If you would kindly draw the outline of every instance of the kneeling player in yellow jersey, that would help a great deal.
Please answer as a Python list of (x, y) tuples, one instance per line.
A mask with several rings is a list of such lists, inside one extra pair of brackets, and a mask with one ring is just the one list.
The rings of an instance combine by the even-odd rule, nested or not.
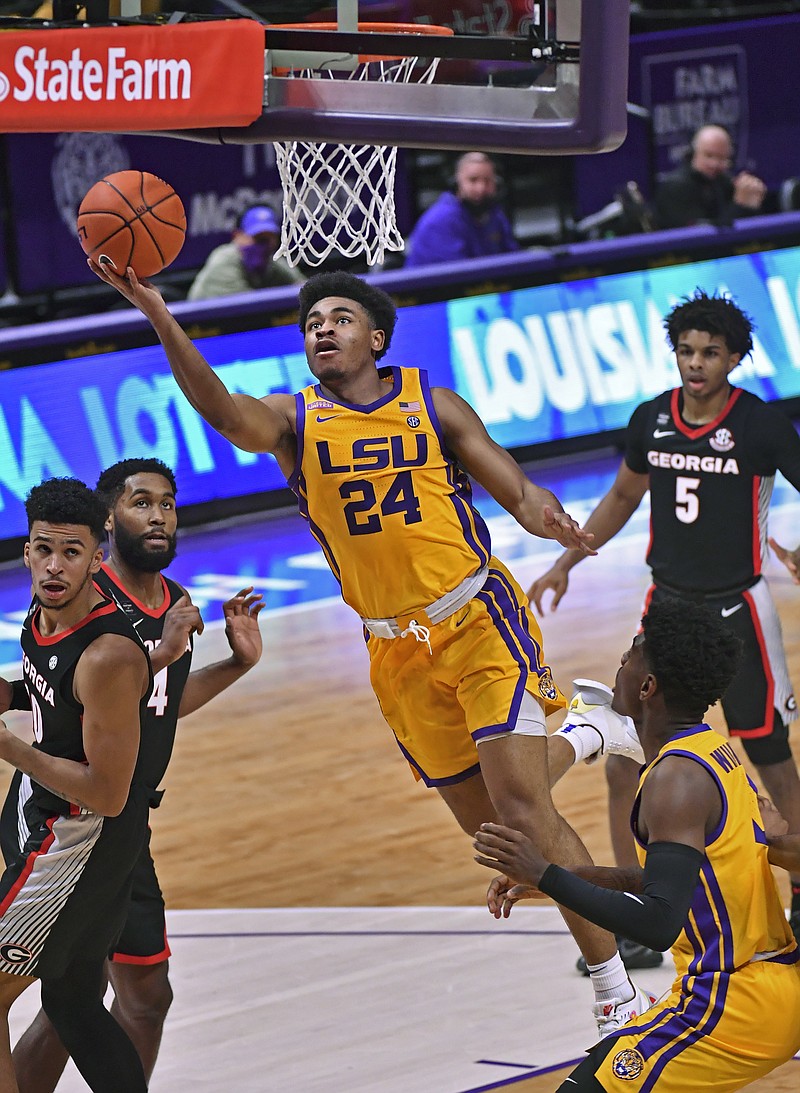
[[(471, 475), (531, 534), (592, 554), (591, 540), (550, 492), (531, 483), (509, 453), (492, 441), (475, 412), (452, 390), (430, 387), (426, 372), (415, 367), (375, 367), (388, 350), (398, 316), (387, 293), (349, 273), (326, 273), (310, 278), (299, 292), (300, 325), (309, 367), (316, 382), (296, 394), (270, 394), (261, 399), (228, 391), (172, 316), (157, 290), (128, 270), (127, 280), (95, 265), (95, 272), (142, 311), (160, 338), (178, 385), (204, 419), (238, 448), (274, 454), (342, 590), (343, 598), (361, 617), (369, 650), (372, 684), (384, 714), (415, 777), (437, 790), (470, 836), (483, 821), (495, 819), (523, 829), (552, 860), (591, 864), (585, 847), (554, 806), (550, 795), (545, 716), (566, 704), (543, 657), (541, 634), (521, 588), (492, 553), (488, 530), (472, 501)], [(649, 999), (629, 981), (613, 935), (567, 912), (569, 925), (591, 969), (601, 1034), (649, 1005)]]
[(617, 674), (613, 708), (633, 718), (646, 756), (631, 819), (642, 870), (582, 868), (569, 871), (545, 861), (524, 834), (495, 824), (484, 824), (475, 836), (476, 861), (504, 872), (489, 885), (489, 907), (496, 917), (509, 914), (515, 901), (538, 890), (588, 918), (654, 949), (672, 948), (677, 974), (670, 994), (598, 1044), (559, 1089), (565, 1093), (650, 1093), (684, 1093), (688, 1090), (722, 1093), (741, 1089), (791, 1058), (800, 1047), (800, 955), (773, 878), (756, 790), (727, 740), (701, 721), (707, 709), (720, 698), (736, 673), (740, 654), (739, 641), (712, 612), (684, 601), (668, 600), (651, 606)]

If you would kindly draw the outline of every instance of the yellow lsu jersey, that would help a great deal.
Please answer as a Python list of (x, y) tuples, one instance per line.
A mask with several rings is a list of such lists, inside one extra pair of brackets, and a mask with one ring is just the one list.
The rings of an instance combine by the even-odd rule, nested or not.
[[(684, 1093), (688, 1090), (728, 1093), (745, 1088), (792, 1057), (800, 1046), (800, 970), (797, 946), (787, 921), (768, 861), (766, 840), (760, 818), (755, 790), (729, 741), (704, 724), (673, 736), (642, 774), (633, 813), (634, 827), (642, 788), (655, 765), (667, 755), (683, 755), (701, 764), (716, 782), (723, 808), (717, 829), (707, 837), (704, 860), (685, 927), (672, 949), (677, 975), (670, 993), (597, 1047), (603, 1056), (593, 1072), (601, 1088), (611, 1093)], [(645, 848), (637, 841), (639, 860), (644, 863)]]
[[(768, 858), (768, 848), (759, 812), (756, 791), (728, 740), (704, 724), (678, 733), (659, 752), (654, 762), (645, 769), (640, 780), (639, 794), (654, 766), (667, 755), (682, 755), (702, 764), (717, 784), (722, 802), (722, 813), (718, 829), (709, 836), (696, 890), (686, 926), (672, 948), (678, 979), (729, 974), (753, 960), (763, 959), (767, 953), (787, 962), (797, 961), (796, 943), (786, 918)], [(637, 852), (643, 864), (647, 849), (637, 840)], [(638, 794), (634, 809), (634, 829), (639, 800)]]
[(487, 564), (491, 555), (489, 532), (472, 502), (472, 483), (447, 449), (435, 411), (425, 370), (394, 367), (379, 369), (386, 393), (371, 405), (355, 406), (327, 399), (315, 385), (296, 394), (298, 451), (295, 472), (288, 483), (297, 494), (300, 508), (341, 587), (343, 599), (363, 618), (404, 618), (427, 607)]

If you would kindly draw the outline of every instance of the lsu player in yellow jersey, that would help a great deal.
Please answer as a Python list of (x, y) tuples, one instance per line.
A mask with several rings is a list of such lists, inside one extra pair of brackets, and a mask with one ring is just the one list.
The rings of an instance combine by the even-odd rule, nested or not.
[[(159, 293), (129, 270), (127, 279), (95, 266), (95, 272), (145, 313), (164, 346), (174, 376), (189, 401), (210, 425), (242, 450), (274, 454), (342, 590), (342, 596), (362, 619), (371, 662), (371, 681), (384, 714), (415, 777), (438, 791), (464, 831), (471, 835), (482, 821), (494, 818), (524, 830), (552, 860), (591, 863), (581, 840), (555, 809), (550, 795), (545, 715), (566, 705), (543, 655), (540, 629), (516, 580), (492, 554), (488, 531), (472, 502), (471, 475), (531, 534), (592, 555), (591, 540), (550, 492), (533, 484), (505, 450), (493, 442), (475, 412), (452, 390), (430, 387), (423, 370), (375, 366), (388, 350), (398, 315), (387, 293), (346, 272), (311, 277), (299, 291), (300, 324), (310, 371), (318, 382), (295, 395), (272, 394), (260, 399), (228, 391), (167, 309)], [(589, 965), (597, 1003), (609, 1003), (617, 1021), (642, 1010), (650, 1000), (629, 981), (612, 934), (567, 912), (569, 925)]]
[[(613, 708), (634, 718), (646, 759), (632, 813), (632, 825), (642, 870), (585, 868), (569, 871), (547, 862), (524, 834), (495, 824), (483, 825), (474, 838), (479, 863), (504, 871), (489, 885), (489, 909), (498, 917), (509, 913), (515, 901), (537, 890), (597, 922), (658, 950), (671, 946), (677, 973), (671, 990), (650, 1009), (599, 1042), (560, 1087), (561, 1093), (686, 1092), (722, 1093), (742, 1089), (791, 1058), (800, 1048), (800, 955), (768, 862), (771, 856), (755, 789), (728, 740), (701, 722), (708, 707), (720, 698), (738, 670), (741, 641), (706, 607), (672, 599), (651, 605), (617, 675)], [(796, 864), (796, 847), (789, 840), (785, 865)]]

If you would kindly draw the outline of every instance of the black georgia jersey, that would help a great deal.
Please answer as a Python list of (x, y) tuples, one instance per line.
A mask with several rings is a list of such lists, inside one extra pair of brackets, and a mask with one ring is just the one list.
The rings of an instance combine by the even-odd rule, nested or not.
[(800, 438), (786, 414), (750, 393), (734, 387), (724, 408), (712, 423), (691, 427), (681, 417), (683, 398), (680, 388), (666, 392), (636, 408), (627, 429), (625, 459), (632, 472), (650, 475), (651, 537), (647, 558), (655, 583), (708, 594), (748, 587), (760, 575), (767, 546), (767, 517), (776, 471), (780, 470), (795, 488), (800, 489)]
[[(142, 737), (135, 778), (154, 791), (160, 783), (169, 763), (173, 749), (180, 704), (191, 666), (193, 642), (190, 636), (185, 652), (175, 662), (155, 674), (153, 687), (142, 724)], [(164, 598), (160, 608), (151, 610), (134, 597), (122, 584), (119, 577), (104, 564), (95, 579), (96, 585), (115, 600), (148, 650), (153, 651), (161, 641), (165, 616), (170, 607), (185, 594), (180, 585), (161, 574)]]
[[(31, 703), (34, 747), (51, 755), (85, 763), (82, 729), (84, 706), (73, 696), (74, 671), (81, 655), (93, 641), (107, 634), (119, 634), (135, 642), (145, 657), (152, 684), (152, 675), (146, 650), (127, 618), (112, 599), (101, 593), (102, 598), (84, 618), (69, 630), (49, 636), (42, 635), (39, 628), (41, 607), (35, 600), (22, 627), (21, 639), (23, 675)], [(50, 816), (76, 814), (80, 809), (23, 775), (21, 792), (28, 826), (31, 831)], [(140, 715), (143, 720), (150, 693), (149, 689), (140, 703)]]

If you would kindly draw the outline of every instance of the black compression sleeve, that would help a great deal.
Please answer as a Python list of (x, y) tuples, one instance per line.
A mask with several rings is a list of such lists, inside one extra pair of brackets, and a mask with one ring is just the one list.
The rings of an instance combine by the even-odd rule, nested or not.
[(539, 889), (561, 904), (600, 926), (655, 950), (665, 951), (674, 943), (685, 923), (704, 857), (699, 851), (684, 844), (661, 842), (648, 846), (643, 878), (643, 891), (641, 895), (606, 889), (579, 878), (569, 871), (552, 864), (546, 869), (539, 883)]
[(10, 683), (12, 691), (12, 697), (9, 706), (9, 710), (31, 710), (31, 702), (29, 694), (23, 680), (15, 680)]

